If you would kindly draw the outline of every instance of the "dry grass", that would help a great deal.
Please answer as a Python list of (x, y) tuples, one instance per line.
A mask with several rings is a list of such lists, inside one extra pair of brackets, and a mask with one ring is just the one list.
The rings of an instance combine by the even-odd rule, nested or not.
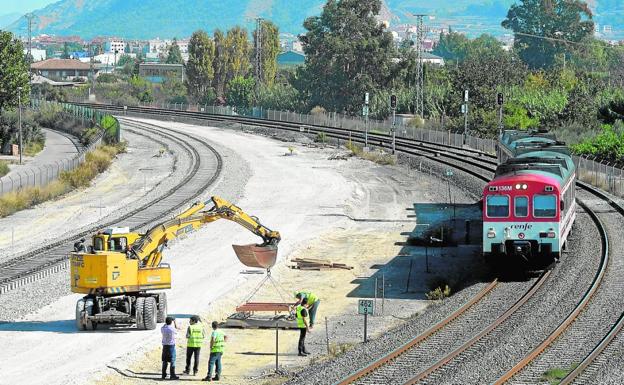
[(71, 171), (61, 173), (60, 179), (52, 182), (43, 187), (29, 187), (0, 196), (0, 217), (5, 217), (17, 212), (58, 197), (74, 189), (89, 186), (91, 181), (100, 173), (107, 169), (117, 154), (125, 151), (125, 143), (120, 145), (102, 146), (86, 154), (86, 161), (76, 169)]
[(392, 155), (388, 153), (379, 150), (367, 151), (369, 152), (363, 151), (363, 148), (350, 141), (346, 143), (346, 148), (350, 150), (355, 155), (363, 159), (368, 160), (381, 165), (396, 165), (396, 158)]

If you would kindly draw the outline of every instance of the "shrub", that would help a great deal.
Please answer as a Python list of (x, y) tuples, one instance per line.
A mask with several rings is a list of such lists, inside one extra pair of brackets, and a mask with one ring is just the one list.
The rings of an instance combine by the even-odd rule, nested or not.
[(34, 156), (43, 150), (44, 146), (44, 143), (40, 141), (33, 141), (26, 144), (24, 150), (24, 154), (28, 156)]
[(1, 177), (9, 173), (10, 169), (7, 162), (5, 161), (0, 161), (0, 177)]
[(327, 140), (327, 136), (325, 132), (318, 132), (315, 140), (316, 142), (325, 143)]
[(441, 300), (445, 298), (450, 296), (451, 292), (450, 286), (446, 285), (443, 287), (438, 287), (435, 289), (425, 294), (426, 298), (429, 300)]
[(326, 114), (326, 109), (320, 106), (315, 106), (315, 107), (311, 109), (310, 114), (313, 115), (322, 115)]

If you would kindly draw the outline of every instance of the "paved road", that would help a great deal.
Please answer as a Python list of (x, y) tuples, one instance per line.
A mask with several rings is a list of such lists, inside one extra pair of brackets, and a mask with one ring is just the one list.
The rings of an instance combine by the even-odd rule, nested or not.
[(46, 129), (44, 129), (46, 136), (46, 141), (44, 149), (33, 158), (25, 158), (22, 165), (15, 164), (10, 166), (11, 170), (4, 178), (11, 175), (15, 175), (19, 172), (27, 172), (31, 173), (31, 169), (36, 169), (41, 166), (53, 164), (58, 161), (72, 158), (78, 152), (81, 146), (77, 139), (73, 138), (66, 134)]

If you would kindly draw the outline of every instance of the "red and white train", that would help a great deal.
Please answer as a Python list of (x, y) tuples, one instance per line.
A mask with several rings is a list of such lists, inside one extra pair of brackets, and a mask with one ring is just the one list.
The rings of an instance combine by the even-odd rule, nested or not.
[(498, 152), (499, 164), (495, 176), (486, 186), (483, 192), (483, 254), (489, 262), (498, 265), (504, 265), (520, 261), (532, 265), (548, 264), (559, 259), (576, 216), (575, 186), (576, 182), (576, 169), (568, 148), (551, 135), (540, 132), (514, 131), (505, 131), (499, 139)]

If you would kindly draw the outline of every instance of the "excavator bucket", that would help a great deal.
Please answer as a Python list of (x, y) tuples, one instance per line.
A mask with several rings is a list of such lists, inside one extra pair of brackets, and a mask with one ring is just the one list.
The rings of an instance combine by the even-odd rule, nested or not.
[(233, 248), (239, 260), (246, 266), (256, 268), (268, 269), (274, 266), (276, 262), (278, 248), (274, 245), (261, 246), (254, 244), (249, 245), (232, 245)]

